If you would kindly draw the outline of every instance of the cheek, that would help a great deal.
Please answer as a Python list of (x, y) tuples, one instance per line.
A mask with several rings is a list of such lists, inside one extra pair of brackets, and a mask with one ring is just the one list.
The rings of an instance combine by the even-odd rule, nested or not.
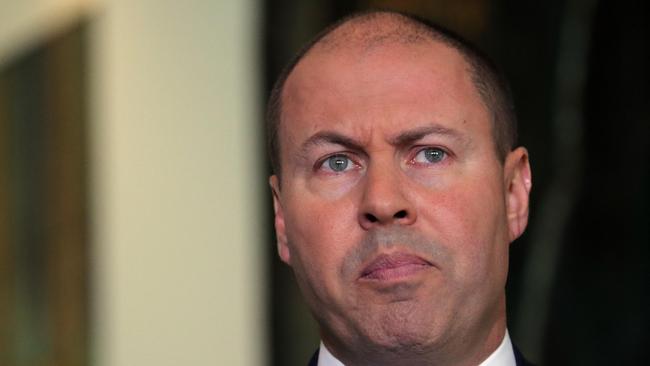
[(498, 184), (489, 184), (490, 180), (477, 180), (449, 186), (430, 195), (423, 219), (429, 222), (441, 242), (448, 247), (453, 256), (453, 267), (457, 281), (476, 282), (481, 282), (492, 276), (502, 277), (504, 258), (507, 266), (507, 232), (503, 194)]
[(352, 204), (344, 200), (328, 201), (320, 199), (314, 199), (310, 194), (306, 194), (288, 207), (293, 207), (285, 213), (287, 226), (286, 230), (292, 257), (292, 262), (297, 261), (308, 270), (310, 276), (312, 276), (311, 272), (325, 280), (332, 278), (337, 274), (347, 249), (359, 241), (355, 234), (356, 212)]
[(319, 308), (328, 303), (326, 307), (335, 308), (345, 296), (346, 285), (341, 276), (341, 266), (350, 247), (357, 244), (360, 240), (358, 232), (350, 224), (357, 221), (348, 205), (328, 203), (321, 200), (310, 200), (308, 194), (295, 205), (288, 218), (286, 231), (291, 254), (291, 264), (301, 291), (311, 308)]
[(345, 201), (346, 197), (354, 193), (355, 188), (357, 188), (360, 180), (363, 176), (363, 173), (359, 168), (338, 176), (313, 176), (305, 179), (305, 189), (312, 197), (318, 197), (319, 202), (332, 205), (340, 205), (340, 201)]

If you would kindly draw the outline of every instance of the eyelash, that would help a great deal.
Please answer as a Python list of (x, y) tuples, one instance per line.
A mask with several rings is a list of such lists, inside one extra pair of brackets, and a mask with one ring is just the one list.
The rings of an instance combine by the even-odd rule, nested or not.
[[(360, 167), (360, 164), (356, 161), (346, 152), (339, 152), (327, 156), (317, 161), (314, 167), (314, 171), (324, 171), (330, 174), (340, 174)], [(453, 155), (448, 150), (437, 146), (421, 146), (415, 148), (415, 154), (408, 160), (408, 164), (419, 166), (427, 166), (443, 164)], [(419, 155), (428, 150), (435, 150), (441, 152), (442, 156), (439, 161), (419, 162), (415, 160)], [(343, 158), (348, 160), (347, 164), (343, 170), (337, 171), (328, 166), (328, 162), (335, 158)]]
[[(410, 164), (415, 165), (427, 166), (434, 165), (443, 164), (451, 157), (451, 153), (447, 150), (443, 148), (436, 146), (425, 146), (416, 148), (415, 153), (409, 161)], [(424, 154), (428, 150), (439, 152), (441, 155), (440, 159), (436, 161), (416, 161), (416, 160), (420, 154)], [(424, 155), (423, 159), (429, 160)]]
[[(320, 170), (325, 171), (330, 174), (340, 174), (347, 171), (354, 169), (360, 165), (346, 153), (336, 153), (331, 155), (327, 156), (320, 160), (315, 164), (315, 170)], [(347, 164), (343, 170), (337, 171), (331, 168), (331, 166), (325, 168), (330, 160), (335, 158), (342, 158), (347, 159)]]

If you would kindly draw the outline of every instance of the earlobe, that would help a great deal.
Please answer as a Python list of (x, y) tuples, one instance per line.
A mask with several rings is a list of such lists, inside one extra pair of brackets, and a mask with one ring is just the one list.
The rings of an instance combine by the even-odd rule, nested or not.
[(280, 195), (279, 179), (276, 175), (272, 175), (269, 180), (270, 185), (272, 190), (274, 211), (274, 223), (276, 235), (278, 253), (281, 260), (290, 265), (290, 251), (286, 235), (284, 216)]
[(510, 152), (505, 161), (505, 174), (506, 204), (509, 233), (511, 242), (520, 236), (524, 231), (527, 225), (529, 212), (529, 197), (532, 186), (532, 179), (530, 165), (527, 151), (524, 147), (520, 147)]

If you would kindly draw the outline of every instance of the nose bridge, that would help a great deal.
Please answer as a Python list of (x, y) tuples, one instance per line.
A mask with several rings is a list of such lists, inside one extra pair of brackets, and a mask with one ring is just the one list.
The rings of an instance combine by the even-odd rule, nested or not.
[(415, 221), (415, 210), (409, 198), (406, 179), (402, 173), (401, 169), (393, 159), (374, 160), (370, 165), (366, 173), (364, 189), (360, 206), (359, 216), (360, 224), (365, 228), (369, 228), (376, 225), (398, 224), (409, 224)]

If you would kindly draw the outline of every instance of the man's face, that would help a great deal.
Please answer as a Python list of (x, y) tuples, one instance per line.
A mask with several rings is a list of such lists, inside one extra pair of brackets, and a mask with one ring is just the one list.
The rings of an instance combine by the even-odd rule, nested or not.
[[(321, 327), (322, 340), (339, 357), (351, 359), (353, 353), (398, 352), (404, 347), (425, 353), (431, 349), (458, 346), (449, 340), (459, 338), (470, 347), (475, 338), (501, 337), (505, 328), (505, 307), (504, 288), (507, 274), (508, 244), (524, 230), (530, 177), (525, 149), (514, 150), (504, 164), (496, 157), (490, 115), (474, 86), (466, 63), (456, 51), (440, 43), (426, 42), (410, 45), (390, 44), (370, 49), (345, 48), (324, 50), (317, 46), (298, 64), (285, 84), (280, 131), (281, 183), (276, 176), (271, 178), (276, 213), (275, 222), (280, 258), (292, 267), (302, 292)], [(525, 196), (517, 186), (517, 179), (528, 182)]]

